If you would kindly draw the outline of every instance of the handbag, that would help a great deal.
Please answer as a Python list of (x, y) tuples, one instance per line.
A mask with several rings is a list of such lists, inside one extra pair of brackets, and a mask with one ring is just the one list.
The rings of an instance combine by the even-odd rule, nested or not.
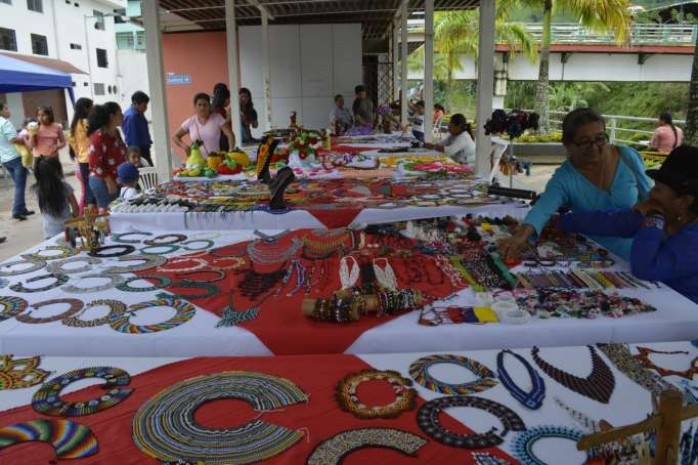
[(30, 151), (25, 145), (21, 144), (14, 144), (16, 151), (20, 154), (21, 158), (21, 162), (23, 167), (28, 168), (32, 167), (33, 163), (33, 157)]

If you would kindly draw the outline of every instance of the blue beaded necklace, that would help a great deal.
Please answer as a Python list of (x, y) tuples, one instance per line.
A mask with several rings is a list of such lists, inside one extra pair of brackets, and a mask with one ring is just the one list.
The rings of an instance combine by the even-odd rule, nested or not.
[[(543, 379), (527, 360), (520, 355), (507, 349), (498, 353), (497, 358), (497, 364), (498, 376), (502, 384), (517, 401), (526, 407), (532, 410), (536, 410), (541, 407), (545, 396), (545, 384)], [(513, 380), (505, 369), (503, 361), (505, 353), (513, 356), (523, 364), (531, 378), (532, 388), (530, 392), (523, 391)]]

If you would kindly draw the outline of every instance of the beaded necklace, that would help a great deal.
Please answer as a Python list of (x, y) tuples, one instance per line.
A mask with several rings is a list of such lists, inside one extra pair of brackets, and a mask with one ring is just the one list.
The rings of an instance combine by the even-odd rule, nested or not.
[(238, 289), (242, 295), (253, 301), (258, 299), (263, 294), (273, 290), (285, 274), (285, 269), (280, 269), (274, 272), (262, 274), (250, 269), (244, 271), (244, 278), (238, 285)]
[(126, 244), (124, 245), (118, 245), (102, 246), (88, 252), (88, 255), (94, 257), (107, 258), (124, 256), (132, 253), (137, 249), (131, 245)]
[[(184, 256), (182, 257), (175, 257), (167, 260), (167, 263), (157, 267), (157, 271), (162, 272), (173, 272), (177, 273), (190, 272), (202, 270), (208, 267), (209, 263), (201, 258)], [(182, 266), (188, 263), (195, 263), (191, 266)]]
[[(388, 419), (395, 418), (403, 413), (414, 409), (417, 396), (416, 390), (410, 388), (412, 381), (402, 377), (397, 371), (368, 369), (360, 372), (347, 375), (339, 381), (335, 389), (335, 398), (341, 408), (360, 419), (372, 419), (379, 418)], [(360, 401), (357, 393), (359, 384), (373, 380), (383, 380), (389, 382), (396, 395), (395, 400), (387, 405), (376, 406), (370, 407)]]
[[(472, 396), (465, 396), (461, 395), (437, 398), (426, 402), (418, 411), (417, 420), (419, 427), (428, 435), (437, 441), (448, 446), (470, 449), (479, 449), (497, 446), (503, 442), (503, 438), (510, 431), (525, 431), (526, 427), (523, 421), (514, 411), (503, 405), (488, 399)], [(489, 432), (469, 435), (455, 433), (442, 426), (439, 419), (440, 414), (443, 410), (455, 407), (470, 407), (483, 410), (495, 416), (501, 421), (503, 428), (499, 434), (495, 433), (498, 428), (492, 428)]]
[(90, 293), (90, 294), (104, 291), (115, 287), (124, 283), (125, 279), (123, 276), (116, 274), (94, 274), (82, 276), (78, 282), (89, 279), (105, 279), (109, 281), (105, 284), (88, 287), (84, 287), (73, 284), (68, 285), (61, 288), (62, 291), (69, 294), (81, 294)]
[(665, 381), (655, 373), (645, 368), (639, 360), (632, 355), (628, 346), (624, 344), (597, 344), (597, 347), (609, 358), (616, 368), (627, 376), (636, 383), (651, 393), (654, 397), (658, 397), (663, 391), (672, 387), (672, 385)]
[(347, 248), (346, 244), (350, 236), (345, 228), (324, 231), (318, 230), (307, 233), (303, 238), (303, 257), (314, 260), (327, 258), (336, 254), (343, 253)]
[[(432, 391), (452, 395), (466, 395), (481, 392), (489, 389), (497, 385), (496, 375), (486, 366), (472, 359), (459, 355), (445, 354), (422, 357), (411, 364), (409, 370), (410, 376), (419, 384)], [(475, 381), (459, 384), (451, 384), (436, 379), (429, 374), (429, 370), (432, 366), (438, 364), (453, 364), (464, 368), (476, 375), (479, 379)]]
[(57, 299), (53, 299), (40, 302), (31, 305), (34, 309), (38, 309), (42, 307), (57, 304), (63, 304), (67, 303), (69, 305), (69, 309), (60, 314), (44, 318), (35, 318), (30, 316), (31, 310), (25, 314), (19, 314), (15, 316), (15, 320), (28, 324), (41, 324), (55, 322), (72, 316), (78, 313), (82, 309), (84, 305), (81, 300), (70, 298), (61, 298)]
[[(44, 292), (59, 287), (68, 282), (69, 278), (68, 276), (60, 274), (54, 274), (50, 273), (48, 274), (35, 276), (26, 280), (24, 283), (16, 283), (9, 286), (12, 291), (19, 293), (33, 293)], [(46, 279), (54, 279), (54, 282), (42, 287), (32, 288), (25, 287), (25, 284), (41, 281)]]
[[(160, 275), (141, 275), (127, 278), (121, 283), (116, 286), (117, 289), (123, 292), (138, 292), (138, 293), (155, 291), (161, 289), (168, 287), (173, 282), (170, 278)], [(139, 281), (144, 280), (156, 281), (157, 283), (151, 286), (133, 287), (130, 284), (135, 281)]]
[[(211, 248), (215, 245), (215, 241), (208, 239), (191, 239), (181, 243), (181, 247), (186, 250), (193, 251), (198, 251), (207, 250)], [(205, 243), (204, 247), (194, 247), (190, 244), (195, 244), (197, 243)]]
[[(127, 305), (120, 301), (108, 299), (104, 299), (102, 300), (96, 300), (89, 303), (78, 313), (74, 316), (72, 316), (62, 319), (62, 324), (72, 327), (84, 328), (89, 327), (95, 327), (103, 325), (109, 322), (113, 318), (117, 318), (121, 316), (127, 311)], [(90, 320), (81, 320), (80, 317), (89, 309), (98, 306), (105, 306), (109, 307), (109, 313), (103, 317)]]
[(277, 264), (281, 264), (280, 268), (283, 268), (285, 263), (295, 256), (303, 244), (299, 238), (295, 237), (291, 240), (290, 245), (286, 245), (274, 243), (269, 243), (258, 240), (253, 241), (249, 243), (246, 250), (249, 257), (253, 264), (268, 265)]
[(506, 460), (488, 453), (476, 452), (472, 452), (471, 456), (474, 461), (475, 465), (512, 465), (512, 463)]
[[(180, 273), (176, 273), (176, 277), (185, 277), (187, 281), (192, 281), (208, 283), (214, 283), (222, 281), (226, 277), (226, 273), (224, 271), (212, 268), (206, 270), (192, 271)], [(215, 277), (206, 279), (202, 277), (197, 277), (206, 274), (210, 273), (215, 275)], [(196, 279), (192, 278), (197, 275)]]
[[(358, 262), (353, 256), (349, 255), (344, 257), (340, 260), (340, 265), (339, 269), (340, 281), (342, 286), (341, 290), (349, 289), (355, 287), (359, 277), (360, 272), (360, 268)], [(347, 262), (351, 261), (351, 269), (349, 269)]]
[(19, 297), (9, 296), (0, 296), (0, 307), (2, 307), (2, 311), (0, 311), (0, 322), (14, 317), (22, 313), (28, 306), (28, 302), (24, 299)]
[[(545, 384), (543, 379), (525, 358), (510, 350), (506, 349), (499, 352), (497, 356), (497, 361), (498, 377), (502, 384), (517, 401), (529, 409), (536, 410), (541, 407), (545, 396)], [(509, 374), (504, 365), (504, 354), (513, 355), (526, 369), (530, 377), (532, 386), (531, 391), (527, 392), (523, 391), (514, 381)]]
[[(221, 290), (215, 285), (210, 283), (187, 280), (185, 280), (174, 282), (168, 285), (168, 290), (172, 295), (165, 293), (156, 294), (158, 298), (168, 298), (173, 296), (178, 298), (187, 300), (204, 299), (217, 295)], [(179, 292), (175, 292), (171, 290), (172, 288), (189, 289), (203, 289), (204, 293), (187, 294)]]
[(112, 242), (124, 243), (129, 244), (136, 244), (141, 243), (141, 240), (135, 240), (131, 239), (131, 240), (124, 239), (125, 237), (134, 235), (147, 236), (152, 236), (152, 232), (131, 231), (133, 232), (117, 233), (112, 233), (110, 237)]
[(34, 357), (13, 359), (13, 355), (0, 355), (0, 391), (5, 390), (20, 389), (30, 387), (42, 383), (45, 378), (50, 374), (49, 372), (38, 368), (41, 362), (41, 357), (37, 356)]
[[(133, 389), (119, 388), (115, 386), (127, 386), (130, 382), (130, 375), (125, 371), (118, 368), (99, 366), (73, 370), (52, 379), (43, 385), (34, 395), (32, 399), (32, 406), (35, 411), (44, 415), (66, 417), (90, 415), (110, 408), (122, 402), (132, 393)], [(68, 385), (88, 378), (101, 378), (107, 382), (99, 388), (106, 390), (107, 393), (89, 401), (73, 402), (64, 402), (61, 398), (61, 392)]]
[(53, 447), (57, 459), (77, 459), (86, 457), (96, 454), (98, 450), (98, 440), (89, 427), (68, 420), (50, 419), (38, 419), (22, 423), (18, 423), (0, 429), (0, 451), (8, 447), (18, 444), (36, 441), (48, 443)]
[[(98, 258), (86, 257), (74, 257), (63, 260), (53, 261), (47, 265), (47, 272), (54, 274), (78, 274), (92, 270), (95, 266), (101, 264), (102, 260)], [(84, 263), (82, 267), (65, 268), (66, 265), (74, 263)]]
[(116, 261), (122, 262), (140, 261), (144, 263), (134, 265), (118, 266), (109, 267), (105, 271), (105, 273), (133, 273), (147, 270), (162, 266), (167, 262), (167, 258), (159, 255), (150, 255), (141, 253), (137, 255), (121, 257), (116, 258)]
[(609, 403), (615, 387), (615, 378), (611, 369), (595, 351), (593, 346), (588, 346), (592, 361), (592, 370), (590, 374), (584, 378), (573, 375), (549, 364), (539, 356), (540, 348), (534, 347), (531, 352), (534, 360), (540, 369), (544, 372), (551, 378), (570, 390), (589, 398), (605, 404)]
[[(46, 260), (32, 259), (19, 259), (11, 262), (7, 262), (1, 265), (0, 270), (0, 276), (6, 277), (19, 275), (26, 274), (39, 270), (47, 266)], [(27, 268), (21, 268), (18, 270), (9, 270), (13, 267), (17, 265), (25, 265), (30, 264), (31, 266)]]
[(213, 259), (210, 265), (210, 270), (221, 271), (235, 270), (247, 265), (247, 261), (245, 258), (236, 256), (229, 256), (227, 257), (222, 257)]
[(156, 255), (166, 255), (177, 251), (180, 247), (176, 245), (157, 245), (151, 246), (143, 247), (139, 250), (141, 254)]
[[(373, 269), (378, 282), (382, 288), (391, 291), (398, 291), (397, 280), (393, 269), (387, 258), (379, 258), (373, 259)], [(382, 268), (380, 262), (384, 261), (384, 265)]]
[[(26, 254), (20, 255), (24, 258), (30, 260), (40, 260), (47, 261), (67, 258), (76, 255), (78, 251), (69, 247), (63, 246), (47, 246), (37, 252)], [(59, 254), (52, 254), (46, 255), (45, 252), (48, 251), (52, 251), (54, 250), (59, 252)]]
[(696, 373), (698, 373), (698, 357), (693, 359), (688, 369), (680, 371), (659, 367), (649, 358), (650, 354), (689, 354), (689, 351), (663, 351), (652, 349), (648, 347), (637, 346), (638, 354), (634, 356), (642, 363), (643, 367), (656, 371), (660, 376), (664, 377), (673, 375), (682, 377), (691, 380)]
[(277, 289), (276, 296), (280, 295), (284, 288), (289, 282), (294, 274), (296, 275), (296, 283), (294, 288), (285, 295), (288, 297), (294, 296), (304, 285), (306, 288), (306, 293), (309, 293), (309, 287), (308, 272), (306, 268), (299, 259), (294, 259), (285, 272), (284, 276), (281, 281), (282, 285)]
[(171, 245), (175, 244), (180, 243), (187, 240), (188, 236), (181, 234), (163, 234), (165, 235), (160, 235), (148, 240), (144, 240), (143, 243), (150, 246)]
[(289, 380), (261, 373), (236, 371), (196, 377), (178, 383), (162, 391), (145, 402), (135, 414), (132, 423), (133, 439), (136, 446), (148, 455), (163, 460), (175, 460), (180, 459), (217, 465), (235, 463), (242, 464), (262, 462), (285, 451), (301, 439), (302, 433), (256, 419), (236, 428), (214, 429), (205, 427), (195, 422), (194, 413), (199, 407), (207, 402), (223, 399), (238, 399), (249, 403), (257, 411), (262, 413), (306, 402), (310, 399), (305, 392)]
[(545, 438), (555, 438), (568, 439), (577, 443), (584, 435), (584, 433), (576, 429), (563, 426), (545, 425), (530, 428), (523, 432), (517, 434), (513, 441), (512, 450), (515, 455), (522, 465), (548, 465), (536, 457), (533, 452), (533, 445), (538, 441)]
[[(194, 317), (196, 310), (194, 306), (187, 302), (171, 296), (160, 296), (156, 300), (139, 303), (129, 306), (127, 312), (119, 315), (113, 315), (108, 324), (116, 331), (128, 334), (147, 334), (159, 332), (175, 328), (185, 323)], [(129, 319), (135, 312), (154, 307), (159, 307), (161, 306), (173, 308), (176, 312), (174, 316), (160, 324), (136, 325), (130, 323)]]
[(233, 305), (233, 294), (231, 291), (229, 305), (224, 308), (222, 314), (221, 318), (217, 323), (215, 328), (235, 326), (242, 323), (255, 320), (259, 314), (259, 308), (261, 305), (271, 294), (269, 294), (260, 302), (254, 306), (242, 311), (237, 311)]
[(401, 452), (405, 455), (415, 457), (417, 453), (428, 441), (412, 433), (392, 428), (366, 428), (344, 431), (320, 443), (313, 451), (306, 461), (306, 465), (341, 465), (347, 455), (359, 449), (371, 447), (386, 448)]

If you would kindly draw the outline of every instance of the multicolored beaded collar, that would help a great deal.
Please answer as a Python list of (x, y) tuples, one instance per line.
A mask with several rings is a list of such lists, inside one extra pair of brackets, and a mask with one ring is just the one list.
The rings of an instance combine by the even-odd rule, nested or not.
[(632, 355), (628, 346), (623, 344), (597, 344), (598, 348), (609, 358), (616, 368), (627, 376), (636, 383), (650, 392), (653, 396), (658, 397), (664, 390), (672, 388), (672, 385), (665, 381), (658, 375), (645, 368), (639, 360)]
[(45, 378), (49, 375), (49, 372), (38, 368), (41, 362), (41, 357), (38, 356), (26, 358), (20, 358), (14, 359), (12, 355), (0, 355), (0, 391), (4, 390), (19, 389), (33, 386), (42, 383)]
[[(459, 355), (443, 354), (441, 355), (433, 355), (420, 358), (411, 364), (409, 370), (410, 376), (419, 384), (433, 391), (451, 395), (456, 394), (465, 395), (484, 391), (497, 385), (496, 375), (486, 366), (472, 359)], [(429, 374), (429, 370), (432, 366), (438, 364), (454, 364), (462, 367), (470, 371), (479, 377), (477, 381), (459, 384), (451, 384), (436, 379)]]
[(416, 456), (418, 450), (426, 444), (426, 440), (410, 432), (389, 428), (367, 428), (344, 431), (324, 441), (318, 445), (306, 461), (306, 465), (341, 465), (345, 456), (361, 448), (374, 447), (381, 447), (395, 450), (409, 456)]
[(1, 428), (0, 429), (0, 451), (13, 445), (35, 441), (46, 442), (52, 446), (56, 454), (56, 459), (77, 459), (87, 457), (96, 453), (98, 449), (97, 439), (91, 430), (87, 426), (67, 420), (38, 419)]
[[(416, 390), (410, 388), (412, 381), (401, 376), (398, 372), (390, 370), (382, 370), (368, 369), (357, 373), (349, 374), (339, 381), (335, 389), (335, 398), (342, 409), (352, 414), (359, 419), (394, 418), (405, 412), (415, 409)], [(372, 380), (381, 380), (388, 381), (396, 395), (396, 399), (388, 405), (375, 406), (371, 407), (362, 403), (358, 397), (357, 391), (360, 384)]]
[[(115, 330), (123, 333), (132, 334), (146, 334), (159, 332), (175, 328), (185, 323), (195, 316), (196, 309), (193, 305), (183, 300), (165, 295), (155, 300), (140, 303), (129, 306), (126, 313), (116, 315), (110, 319), (109, 324)], [(164, 322), (156, 324), (140, 325), (135, 325), (130, 323), (129, 319), (134, 313), (148, 308), (161, 306), (173, 308), (177, 312), (174, 316)]]
[(513, 441), (512, 448), (513, 453), (519, 460), (522, 465), (548, 465), (536, 457), (533, 452), (533, 445), (538, 441), (545, 438), (558, 438), (567, 439), (576, 442), (585, 434), (577, 429), (562, 426), (542, 425), (533, 427), (516, 435)]

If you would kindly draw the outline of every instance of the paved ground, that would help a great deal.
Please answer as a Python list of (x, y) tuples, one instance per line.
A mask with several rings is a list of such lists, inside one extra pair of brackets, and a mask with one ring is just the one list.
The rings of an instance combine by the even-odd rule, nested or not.
[[(0, 177), (0, 236), (6, 236), (8, 240), (0, 245), (0, 261), (6, 260), (43, 241), (41, 216), (36, 200), (31, 194), (30, 188), (34, 182), (33, 175), (29, 174), (27, 181), (27, 208), (36, 212), (25, 221), (12, 220), (12, 205), (14, 190), (12, 180), (8, 176)], [(531, 176), (519, 175), (514, 176), (513, 187), (541, 191), (557, 166), (549, 165), (533, 166)], [(69, 157), (66, 149), (60, 155), (67, 181), (72, 185), (78, 196), (80, 191), (79, 185), (74, 173), (74, 164)], [(500, 176), (500, 182), (502, 186), (509, 187), (509, 180)]]

